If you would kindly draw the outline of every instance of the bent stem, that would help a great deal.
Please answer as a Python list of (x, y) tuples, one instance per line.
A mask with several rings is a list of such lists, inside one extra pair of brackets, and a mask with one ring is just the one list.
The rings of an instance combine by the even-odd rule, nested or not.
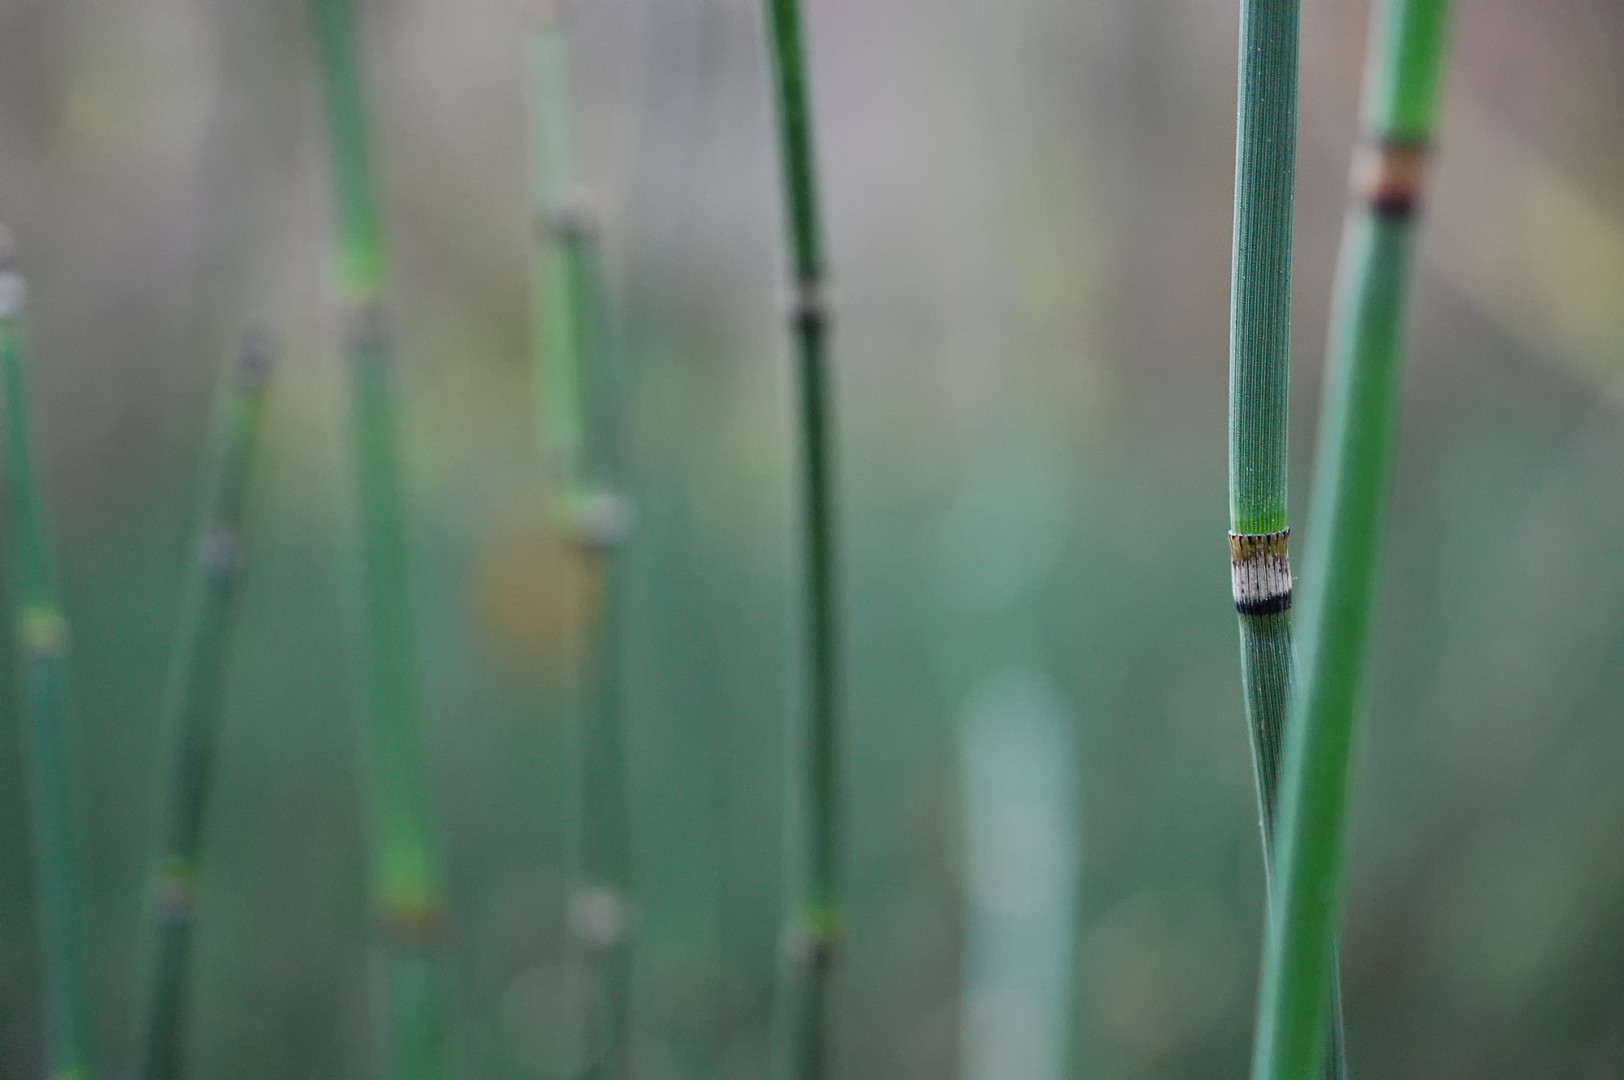
[(840, 934), (838, 776), (840, 725), (832, 455), (832, 390), (829, 384), (829, 313), (803, 31), (798, 0), (766, 0), (792, 279), (789, 319), (798, 368), (802, 433), (802, 524), (804, 536), (808, 703), (788, 765), (785, 964), (778, 991), (775, 1021), (775, 1073), (791, 1080), (817, 1080), (826, 1075), (831, 969)]
[(249, 333), (225, 370), (208, 434), (199, 489), (199, 521), (180, 619), (168, 697), (166, 733), (172, 740), (158, 858), (152, 870), (148, 956), (145, 964), (142, 1075), (145, 1080), (169, 1080), (178, 1075), (188, 1008), (188, 964), (197, 909), (200, 847), (226, 668), (234, 598), (242, 569), (242, 521), (253, 449), (260, 426), (273, 346), (262, 333)]
[[(1288, 548), (1287, 458), (1292, 221), (1295, 168), (1299, 5), (1297, 0), (1243, 0), (1241, 14), (1230, 338), (1229, 495), (1232, 583), (1240, 629), (1244, 696), (1252, 742), (1267, 887), (1272, 896), (1272, 857), (1282, 732), (1293, 683), (1292, 582)], [(1339, 1006), (1325, 1062), (1325, 1075), (1334, 1079), (1344, 1074)]]
[(1275, 858), (1274, 921), (1268, 934), (1252, 1073), (1254, 1080), (1299, 1080), (1318, 1058), (1327, 1040), (1327, 1011), (1335, 976), (1335, 940), (1341, 902), (1346, 810), (1354, 726), (1367, 655), (1382, 523), (1393, 447), (1404, 314), (1413, 230), (1440, 83), (1446, 9), (1445, 0), (1384, 0), (1371, 37), (1362, 121), (1366, 134), (1357, 159), (1336, 300), (1317, 470), (1310, 519), (1312, 530), (1303, 611), (1302, 679), (1291, 697)]
[(572, 658), (571, 729), (576, 735), (574, 821), (571, 839), (569, 921), (584, 992), (578, 1017), (585, 1077), (620, 1080), (630, 1074), (630, 933), (632, 926), (621, 669), (621, 625), (624, 585), (621, 552), (632, 512), (622, 492), (618, 398), (595, 222), (575, 186), (571, 29), (562, 13), (537, 25), (532, 46), (532, 105), (534, 110), (535, 324), (538, 384), (547, 388), (541, 407), (543, 445), (556, 474), (562, 512), (576, 558), (574, 586), (597, 601), (586, 620), (586, 639)]
[(442, 1073), (443, 995), (438, 960), (442, 900), (438, 862), (426, 792), (413, 609), (396, 438), (393, 345), (385, 311), (386, 267), (382, 229), (376, 200), (352, 6), (349, 0), (311, 0), (320, 62), (325, 80), (335, 203), (337, 273), (345, 308), (346, 349), (351, 385), (351, 440), (357, 474), (365, 635), (365, 737), (373, 834), (372, 889), (386, 937), (390, 1019), (391, 1075), (398, 1080), (434, 1080)]
[(66, 624), (59, 599), (31, 426), (22, 320), (27, 285), (16, 267), (9, 237), (0, 237), (0, 391), (3, 395), (10, 471), (9, 497), (12, 534), (13, 626), (24, 655), (24, 713), (33, 736), (31, 777), (37, 917), (40, 921), (44, 957), (47, 1067), (53, 1080), (88, 1080), (93, 1074), (92, 1030), (84, 967), (85, 897), (69, 728), (69, 673)]

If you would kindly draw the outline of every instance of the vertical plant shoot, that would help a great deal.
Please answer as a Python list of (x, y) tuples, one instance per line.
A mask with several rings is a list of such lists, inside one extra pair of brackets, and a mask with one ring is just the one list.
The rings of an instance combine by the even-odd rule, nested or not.
[(1292, 581), (1287, 546), (1287, 438), (1292, 220), (1295, 152), (1298, 31), (1296, 0), (1243, 0), (1241, 29), (1230, 337), (1229, 499), (1233, 592), (1240, 619), (1245, 696), (1254, 745), (1259, 797), (1265, 833), (1272, 829), (1279, 741), (1292, 674), (1290, 609)]
[(0, 392), (3, 396), (9, 475), (13, 627), (23, 654), (23, 714), (32, 736), (31, 784), (37, 915), (40, 924), (45, 986), (46, 1066), (53, 1080), (88, 1080), (93, 1074), (93, 1034), (84, 963), (86, 911), (69, 726), (70, 679), (67, 652), (67, 628), (58, 596), (43, 496), (32, 434), (22, 321), (27, 286), (16, 266), (10, 236), (0, 234)]
[(1343, 849), (1354, 722), (1365, 665), (1394, 435), (1403, 326), (1413, 232), (1440, 85), (1446, 11), (1444, 0), (1384, 0), (1373, 28), (1362, 111), (1363, 142), (1358, 150), (1337, 290), (1313, 501), (1303, 614), (1302, 681), (1293, 693), (1287, 734), (1273, 892), (1276, 916), (1268, 936), (1254, 1053), (1253, 1080), (1295, 1080), (1305, 1075), (1324, 1047), (1342, 892)]
[(802, 21), (798, 0), (767, 0), (766, 6), (792, 279), (788, 316), (797, 363), (800, 401), (808, 701), (789, 760), (786, 832), (785, 966), (778, 992), (774, 1070), (789, 1080), (818, 1080), (826, 1075), (831, 969), (840, 930), (838, 776), (840, 721), (832, 432), (832, 392), (829, 369), (829, 310)]
[(400, 1080), (432, 1080), (441, 1074), (443, 1003), (437, 959), (441, 904), (439, 871), (425, 784), (415, 633), (398, 455), (392, 342), (386, 314), (386, 257), (374, 183), (351, 0), (311, 0), (319, 58), (325, 81), (335, 206), (337, 275), (344, 307), (347, 362), (351, 384), (351, 442), (355, 460), (361, 546), (361, 593), (364, 605), (365, 739), (370, 775), (373, 894), (386, 935), (392, 1076)]
[(533, 113), (537, 379), (546, 390), (540, 411), (544, 450), (555, 471), (559, 508), (575, 554), (576, 586), (597, 601), (572, 660), (571, 728), (576, 738), (569, 921), (583, 992), (578, 1018), (583, 1077), (621, 1080), (629, 1074), (629, 936), (632, 925), (621, 646), (624, 575), (619, 552), (630, 527), (631, 509), (622, 492), (618, 400), (595, 221), (576, 183), (572, 30), (564, 8), (539, 22), (532, 40), (532, 103)]
[[(1299, 3), (1295, 0), (1243, 0), (1241, 11), (1230, 339), (1229, 493), (1232, 585), (1240, 626), (1244, 696), (1252, 742), (1267, 879), (1271, 879), (1282, 734), (1293, 682), (1292, 594), (1287, 507), (1287, 457), (1292, 234), (1295, 170)], [(1326, 1076), (1343, 1075), (1339, 1009), (1334, 1009), (1333, 1035), (1326, 1058)]]
[(199, 893), (200, 852), (229, 647), (233, 602), (243, 564), (242, 522), (254, 445), (261, 425), (266, 384), (273, 356), (272, 344), (263, 333), (249, 333), (224, 372), (208, 434), (199, 491), (199, 518), (190, 570), (183, 600), (168, 693), (166, 734), (172, 739), (157, 860), (153, 869), (148, 954), (145, 966), (142, 1075), (147, 1080), (173, 1080), (180, 1072), (189, 998), (188, 968)]

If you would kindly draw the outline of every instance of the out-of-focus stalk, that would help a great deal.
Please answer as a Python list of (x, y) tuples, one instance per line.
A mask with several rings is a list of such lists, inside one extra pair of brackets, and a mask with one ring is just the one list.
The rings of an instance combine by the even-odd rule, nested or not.
[(86, 912), (69, 724), (69, 679), (67, 628), (59, 600), (31, 425), (22, 319), (27, 287), (16, 266), (10, 236), (0, 235), (0, 392), (3, 396), (9, 475), (14, 632), (23, 652), (24, 712), (32, 737), (31, 781), (37, 917), (41, 925), (45, 980), (46, 1060), (51, 1080), (88, 1080), (93, 1074), (93, 1034), (84, 963)]
[(170, 1080), (179, 1074), (189, 998), (188, 964), (197, 909), (201, 841), (224, 680), (228, 662), (233, 603), (242, 566), (242, 520), (254, 445), (261, 425), (265, 388), (273, 353), (270, 341), (262, 333), (249, 333), (223, 374), (207, 439), (198, 498), (199, 521), (180, 619), (168, 697), (166, 732), (172, 741), (157, 861), (153, 867), (149, 953), (145, 964), (142, 1075), (147, 1080)]
[(584, 1077), (622, 1080), (630, 1074), (630, 934), (632, 927), (621, 657), (624, 572), (619, 552), (630, 526), (630, 508), (622, 492), (617, 381), (595, 222), (576, 184), (572, 28), (563, 9), (539, 20), (532, 41), (532, 105), (534, 117), (535, 329), (538, 383), (546, 388), (539, 411), (544, 452), (554, 470), (561, 513), (575, 552), (574, 586), (592, 602), (571, 666), (573, 684), (567, 694), (576, 744), (570, 867), (569, 923), (583, 990), (578, 1013)]
[(837, 597), (838, 593), (829, 343), (830, 318), (803, 30), (799, 0), (766, 0), (766, 6), (791, 270), (789, 320), (798, 369), (802, 444), (801, 457), (808, 698), (789, 759), (786, 829), (785, 960), (775, 1013), (775, 1072), (787, 1080), (819, 1080), (827, 1074), (832, 968), (841, 925), (838, 871), (841, 852), (838, 779), (841, 726)]
[(351, 445), (355, 458), (365, 631), (365, 744), (369, 768), (373, 840), (372, 890), (386, 933), (390, 1030), (390, 1075), (397, 1080), (436, 1080), (442, 1074), (443, 992), (438, 953), (442, 904), (439, 866), (426, 790), (414, 618), (397, 448), (393, 350), (386, 312), (386, 257), (374, 183), (351, 0), (311, 0), (320, 66), (325, 79), (335, 209), (337, 274), (344, 304), (346, 348), (351, 385)]
[(1253, 1080), (1300, 1080), (1324, 1051), (1335, 979), (1335, 941), (1341, 903), (1343, 851), (1354, 723), (1365, 665), (1396, 416), (1403, 323), (1413, 229), (1441, 79), (1446, 5), (1443, 0), (1384, 0), (1372, 34), (1363, 111), (1365, 142), (1359, 150), (1339, 276), (1310, 523), (1310, 544), (1302, 610), (1302, 681), (1293, 691), (1287, 728), (1273, 891), (1275, 918), (1268, 935), (1253, 1064)]

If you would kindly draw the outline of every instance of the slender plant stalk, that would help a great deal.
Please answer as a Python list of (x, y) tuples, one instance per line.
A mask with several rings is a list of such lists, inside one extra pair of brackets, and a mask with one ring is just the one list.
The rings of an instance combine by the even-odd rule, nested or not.
[(1327, 1005), (1334, 976), (1336, 931), (1341, 906), (1346, 808), (1353, 733), (1365, 663), (1394, 438), (1404, 313), (1414, 227), (1441, 80), (1446, 14), (1445, 0), (1384, 0), (1371, 36), (1362, 119), (1366, 139), (1358, 155), (1340, 268), (1311, 516), (1311, 540), (1303, 612), (1303, 677), (1292, 696), (1288, 723), (1274, 889), (1275, 919), (1268, 936), (1252, 1075), (1255, 1080), (1299, 1080), (1319, 1057), (1327, 1038)]
[(563, 512), (577, 558), (578, 586), (598, 600), (587, 621), (587, 639), (572, 665), (577, 679), (570, 696), (577, 736), (569, 919), (584, 992), (579, 1017), (584, 1077), (621, 1080), (630, 1075), (629, 1028), (631, 914), (621, 658), (624, 575), (619, 553), (630, 523), (629, 506), (621, 492), (618, 391), (608, 333), (596, 225), (575, 186), (572, 30), (563, 11), (538, 23), (532, 46), (532, 101), (534, 113), (534, 211), (536, 222), (536, 329), (538, 382), (547, 388), (541, 414), (544, 444), (556, 474)]
[(226, 666), (236, 586), (242, 567), (241, 527), (253, 449), (259, 429), (273, 348), (264, 334), (249, 333), (225, 370), (208, 435), (199, 493), (200, 514), (191, 568), (183, 601), (169, 690), (167, 733), (173, 739), (158, 859), (153, 869), (149, 953), (145, 966), (142, 1075), (145, 1080), (170, 1080), (179, 1075), (189, 1000), (188, 969), (197, 904), (201, 841)]
[(31, 427), (22, 320), (27, 286), (15, 266), (10, 237), (0, 237), (0, 383), (7, 429), (15, 633), (23, 651), (25, 674), (25, 714), (32, 732), (32, 789), (37, 909), (44, 955), (47, 1069), (52, 1080), (86, 1080), (93, 1075), (93, 1033), (84, 964), (86, 910), (69, 729), (69, 676), (66, 623), (60, 606)]
[[(1288, 550), (1287, 475), (1290, 297), (1298, 58), (1298, 0), (1242, 0), (1231, 311), (1229, 490), (1233, 590), (1240, 626), (1244, 694), (1252, 740), (1268, 893), (1272, 896), (1272, 864), (1282, 732), (1293, 683), (1292, 581)], [(1334, 1080), (1345, 1074), (1339, 1001), (1334, 1004), (1324, 1074)]]
[(836, 598), (837, 585), (829, 341), (830, 319), (803, 28), (798, 0), (766, 0), (792, 281), (789, 321), (798, 364), (802, 437), (802, 481), (809, 704), (790, 758), (786, 891), (785, 972), (779, 988), (776, 1022), (775, 1071), (789, 1080), (819, 1080), (826, 1075), (831, 1004), (830, 975), (840, 932), (838, 757), (841, 721)]
[(386, 315), (386, 256), (373, 176), (351, 0), (311, 0), (319, 57), (325, 79), (336, 214), (337, 275), (346, 309), (346, 348), (351, 381), (351, 439), (357, 473), (365, 629), (366, 719), (364, 729), (370, 769), (373, 834), (373, 894), (387, 935), (391, 1074), (397, 1080), (433, 1080), (442, 1074), (443, 996), (438, 960), (442, 900), (439, 869), (425, 782), (415, 635), (403, 503), (397, 451), (392, 340)]

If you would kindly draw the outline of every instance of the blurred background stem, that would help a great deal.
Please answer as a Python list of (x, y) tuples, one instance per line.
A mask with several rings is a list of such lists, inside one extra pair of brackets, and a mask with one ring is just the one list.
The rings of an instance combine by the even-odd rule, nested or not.
[(391, 1076), (398, 1080), (434, 1080), (442, 1074), (444, 1007), (438, 947), (442, 914), (440, 877), (424, 774), (422, 723), (404, 503), (397, 448), (394, 353), (386, 310), (386, 259), (374, 181), (351, 0), (311, 0), (320, 66), (325, 78), (335, 210), (337, 271), (344, 309), (346, 347), (350, 379), (351, 447), (355, 459), (365, 630), (365, 735), (372, 805), (373, 896), (386, 932)]
[(168, 775), (157, 857), (151, 871), (150, 922), (141, 996), (144, 1006), (141, 1059), (144, 1080), (170, 1080), (179, 1074), (189, 1010), (190, 960), (198, 907), (201, 843), (229, 650), (233, 603), (242, 566), (242, 523), (253, 451), (260, 427), (273, 346), (263, 333), (250, 332), (224, 367), (207, 440), (198, 499), (199, 519), (177, 635), (167, 707)]
[(1307, 562), (1301, 684), (1295, 688), (1287, 729), (1282, 814), (1275, 855), (1274, 920), (1268, 935), (1253, 1062), (1253, 1080), (1294, 1080), (1305, 1075), (1326, 1044), (1327, 1000), (1335, 980), (1335, 944), (1342, 899), (1343, 856), (1354, 725), (1365, 670), (1396, 421), (1404, 315), (1413, 233), (1437, 102), (1444, 48), (1444, 0), (1384, 0), (1371, 33), (1362, 116), (1364, 141), (1358, 150), (1333, 315), (1319, 450), (1310, 519), (1312, 544)]
[(834, 513), (832, 406), (828, 350), (830, 320), (803, 26), (798, 0), (766, 0), (786, 226), (792, 272), (788, 316), (796, 358), (800, 401), (806, 670), (807, 706), (796, 724), (786, 779), (790, 792), (786, 816), (785, 973), (778, 989), (775, 1041), (776, 1071), (787, 1080), (818, 1080), (827, 1073), (832, 967), (841, 931), (839, 794), (840, 694), (837, 617), (837, 562)]
[(533, 111), (536, 310), (534, 331), (544, 448), (555, 473), (557, 503), (573, 554), (573, 589), (583, 610), (581, 639), (571, 644), (567, 691), (574, 750), (569, 865), (568, 922), (581, 993), (576, 1020), (582, 1076), (618, 1080), (630, 1075), (630, 938), (634, 915), (630, 894), (622, 655), (624, 569), (618, 552), (630, 527), (631, 508), (624, 495), (619, 430), (619, 397), (596, 222), (578, 184), (575, 164), (573, 34), (566, 7), (540, 20), (532, 41), (530, 102)]
[(24, 710), (32, 736), (33, 759), (31, 773), (36, 910), (44, 953), (47, 1069), (53, 1080), (87, 1080), (94, 1075), (92, 1012), (87, 990), (85, 961), (86, 909), (69, 716), (70, 676), (67, 655), (67, 627), (59, 599), (31, 419), (22, 319), (27, 286), (16, 265), (10, 237), (0, 234), (0, 383), (7, 432), (14, 631), (22, 648), (24, 669)]

